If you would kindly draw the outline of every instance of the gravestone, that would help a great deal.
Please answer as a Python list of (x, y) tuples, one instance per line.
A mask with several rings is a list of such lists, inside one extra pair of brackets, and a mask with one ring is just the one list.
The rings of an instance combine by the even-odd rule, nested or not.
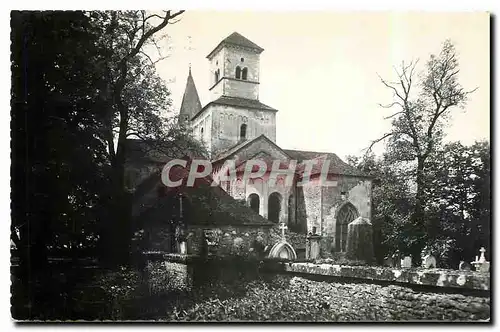
[(367, 218), (359, 217), (348, 224), (348, 229), (346, 249), (346, 258), (351, 259), (360, 260), (364, 261), (368, 263), (374, 261), (373, 232), (371, 222)]
[(464, 261), (461, 261), (459, 265), (459, 270), (464, 271), (470, 271), (471, 269), (471, 268), (470, 264)]
[(401, 261), (401, 268), (411, 268), (412, 266), (412, 257), (410, 256), (405, 256)]
[(268, 256), (270, 258), (277, 258), (287, 260), (293, 260), (297, 259), (297, 256), (295, 251), (291, 245), (289, 243), (285, 242), (279, 242), (274, 245), (271, 249)]
[(383, 262), (383, 266), (388, 267), (394, 267), (394, 262), (392, 257), (385, 257)]
[(475, 267), (475, 269), (476, 271), (481, 272), (489, 272), (490, 266), (490, 262), (488, 261), (486, 261), (485, 254), (486, 251), (484, 247), (480, 247), (482, 248), (479, 250), (481, 253), (479, 260), (477, 256), (475, 261), (470, 263)]
[(427, 268), (436, 268), (436, 259), (434, 256), (430, 255), (427, 255), (423, 257), (422, 262), (422, 267)]
[(306, 247), (306, 259), (316, 259), (320, 258), (320, 244), (321, 236), (316, 234), (309, 234), (307, 238)]
[(187, 254), (187, 246), (186, 242), (180, 242), (179, 244), (179, 248), (180, 254)]
[(236, 237), (233, 241), (233, 254), (239, 255), (243, 253), (244, 247), (244, 240), (240, 237)]
[(281, 241), (277, 243), (273, 246), (269, 252), (268, 257), (271, 258), (277, 258), (287, 260), (293, 260), (297, 259), (296, 253), (293, 247), (286, 241), (285, 232), (287, 226), (283, 223), (281, 223), (279, 228), (282, 232), (282, 237)]

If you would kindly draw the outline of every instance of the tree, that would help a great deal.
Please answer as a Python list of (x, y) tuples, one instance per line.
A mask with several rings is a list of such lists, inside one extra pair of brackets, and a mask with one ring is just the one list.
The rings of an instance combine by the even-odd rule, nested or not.
[[(127, 260), (132, 230), (130, 223), (130, 198), (125, 188), (125, 164), (127, 156), (127, 140), (132, 137), (143, 141), (161, 150), (164, 142), (184, 144), (179, 151), (190, 145), (185, 142), (191, 142), (183, 129), (175, 126), (176, 121), (168, 122), (165, 113), (171, 106), (168, 91), (164, 82), (156, 73), (155, 64), (165, 58), (159, 52), (159, 58), (154, 60), (146, 49), (153, 47), (159, 51), (158, 41), (160, 32), (170, 24), (176, 23), (183, 10), (175, 12), (168, 10), (161, 15), (144, 11), (129, 11), (95, 12), (91, 13), (94, 24), (100, 31), (99, 47), (102, 55), (99, 61), (105, 75), (99, 87), (100, 97), (105, 106), (102, 113), (102, 137), (106, 143), (109, 162), (111, 169), (111, 182), (109, 198), (109, 217), (103, 231), (102, 243), (106, 245), (107, 261), (113, 264), (124, 264)], [(179, 144), (168, 144), (169, 149)], [(162, 151), (167, 154), (173, 151)]]
[(488, 142), (477, 142), (470, 146), (465, 146), (458, 142), (453, 142), (441, 147), (435, 157), (430, 160), (430, 169), (428, 175), (429, 186), (426, 193), (427, 201), (427, 217), (433, 221), (434, 233), (438, 235), (430, 241), (434, 246), (430, 246), (433, 251), (441, 254), (440, 261), (452, 267), (458, 266), (460, 260), (471, 261), (478, 253), (480, 247), (490, 248), (490, 220), (491, 216), (490, 179), (490, 147)]
[(395, 163), (414, 163), (415, 205), (410, 219), (413, 235), (412, 245), (407, 250), (417, 258), (424, 244), (426, 233), (434, 228), (425, 221), (424, 205), (425, 207), (426, 174), (428, 167), (427, 162), (429, 157), (441, 143), (443, 136), (443, 129), (455, 109), (465, 107), (468, 95), (473, 92), (464, 90), (458, 81), (459, 68), (457, 54), (453, 44), (448, 40), (443, 43), (442, 51), (437, 55), (431, 55), (426, 64), (426, 70), (418, 78), (415, 71), (418, 61), (413, 61), (408, 64), (403, 63), (400, 69), (396, 69), (397, 80), (393, 82), (380, 78), (383, 85), (392, 90), (394, 101), (387, 105), (380, 105), (385, 108), (398, 108), (395, 113), (386, 118), (392, 120), (392, 129), (380, 138), (373, 141), (367, 150), (371, 150), (374, 144), (385, 140), (387, 144), (387, 157)]
[[(154, 60), (143, 49), (148, 45), (155, 45), (154, 35), (182, 13), (166, 11), (163, 16), (136, 11), (132, 12), (12, 12), (12, 103), (13, 153), (15, 161), (12, 170), (13, 181), (21, 184), (14, 187), (12, 195), (13, 207), (12, 238), (19, 248), (30, 248), (25, 257), (41, 256), (30, 262), (44, 265), (47, 248), (74, 248), (94, 244), (97, 238), (104, 246), (99, 252), (108, 254), (109, 258), (124, 262), (127, 254), (128, 220), (128, 198), (124, 188), (124, 162), (127, 151), (127, 138), (134, 137), (143, 140), (153, 147), (163, 147), (162, 143), (169, 142), (168, 151), (161, 151), (166, 155), (178, 155), (179, 151), (198, 148), (185, 129), (177, 126), (174, 117), (168, 118), (171, 104), (166, 86), (156, 73)], [(162, 20), (154, 25), (149, 22), (153, 20)]]
[(12, 151), (13, 155), (12, 174), (13, 188), (12, 192), (13, 212), (11, 237), (20, 250), (22, 266), (29, 258), (31, 271), (35, 271), (46, 263), (48, 246), (54, 247), (62, 238), (66, 238), (61, 245), (68, 247), (86, 241), (81, 229), (85, 228), (89, 236), (98, 218), (100, 202), (98, 187), (106, 184), (106, 170), (99, 165), (105, 165), (103, 145), (99, 138), (99, 124), (92, 110), (96, 109), (94, 84), (99, 80), (89, 61), (96, 58), (95, 35), (89, 32), (92, 28), (88, 18), (81, 12), (12, 12), (11, 20), (12, 30), (12, 62)]

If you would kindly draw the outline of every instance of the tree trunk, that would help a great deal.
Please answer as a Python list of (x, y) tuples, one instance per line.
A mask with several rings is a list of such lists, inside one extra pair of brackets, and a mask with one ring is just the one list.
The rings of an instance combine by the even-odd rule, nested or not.
[(421, 156), (417, 160), (416, 186), (415, 207), (414, 212), (411, 219), (412, 223), (411, 227), (412, 227), (410, 236), (414, 239), (410, 248), (408, 248), (415, 262), (419, 265), (420, 255), (422, 250), (425, 245), (425, 233), (428, 229), (427, 224), (425, 221), (424, 204), (424, 160)]

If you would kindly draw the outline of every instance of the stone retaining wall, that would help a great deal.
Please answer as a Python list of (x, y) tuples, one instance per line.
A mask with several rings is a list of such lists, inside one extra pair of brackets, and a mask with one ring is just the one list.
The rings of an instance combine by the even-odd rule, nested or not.
[(419, 268), (403, 269), (377, 267), (355, 266), (344, 266), (328, 264), (300, 263), (284, 263), (284, 270), (289, 272), (349, 278), (366, 279), (380, 281), (403, 283), (418, 285), (457, 288), (486, 291), (490, 290), (490, 275), (486, 273), (482, 273), (473, 271), (460, 271), (440, 269), (423, 269)]

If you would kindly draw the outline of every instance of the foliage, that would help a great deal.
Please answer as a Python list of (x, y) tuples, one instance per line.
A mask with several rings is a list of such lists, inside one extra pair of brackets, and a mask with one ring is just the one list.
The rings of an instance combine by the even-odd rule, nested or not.
[(443, 146), (432, 160), (432, 169), (428, 176), (429, 186), (426, 195), (427, 204), (426, 213), (434, 228), (429, 235), (428, 246), (434, 242), (439, 243), (441, 248), (434, 248), (433, 253), (438, 255), (442, 253), (447, 256), (442, 258), (448, 265), (457, 266), (460, 260), (471, 261), (478, 253), (480, 247), (490, 248), (491, 199), (490, 176), (490, 147), (488, 142), (477, 142), (470, 146), (465, 146), (458, 142), (454, 142)]
[[(437, 256), (439, 266), (456, 268), (461, 260), (472, 260), (481, 246), (490, 247), (491, 198), (490, 193), (490, 147), (488, 142), (477, 142), (470, 146), (465, 146), (458, 142), (452, 142), (437, 148), (429, 158), (426, 179), (424, 214), (429, 226), (423, 236), (422, 250)], [(369, 155), (363, 160), (353, 157), (348, 158), (350, 162), (376, 178), (373, 190), (373, 219), (376, 255), (380, 261), (383, 257), (390, 256), (397, 251), (403, 254), (408, 254), (407, 248), (411, 247), (414, 236), (413, 225), (410, 218), (415, 194), (412, 188), (412, 176), (403, 169), (395, 168), (385, 155), (379, 158)]]
[(103, 215), (101, 192), (107, 187), (109, 171), (105, 157), (105, 148), (100, 139), (99, 109), (102, 105), (95, 97), (100, 74), (92, 63), (98, 52), (94, 46), (97, 38), (88, 17), (82, 12), (11, 12), (12, 35), (11, 58), (12, 80), (11, 104), (12, 108), (12, 150), (13, 156), (12, 173), (13, 189), (12, 196), (13, 206), (11, 236), (19, 249), (22, 267), (26, 262), (26, 257), (30, 257), (29, 270), (34, 274), (47, 263), (48, 250), (72, 250), (76, 256), (78, 250), (95, 247), (99, 220)]
[(417, 61), (413, 61), (408, 64), (402, 63), (401, 68), (396, 71), (397, 79), (393, 82), (381, 78), (381, 83), (393, 92), (393, 102), (387, 105), (380, 105), (386, 108), (398, 108), (395, 113), (387, 117), (392, 123), (391, 130), (380, 138), (372, 142), (369, 149), (375, 144), (384, 140), (387, 142), (385, 156), (394, 166), (408, 169), (413, 182), (414, 190), (412, 208), (408, 222), (404, 224), (412, 230), (406, 234), (409, 236), (406, 250), (415, 257), (419, 257), (419, 253), (425, 244), (427, 234), (432, 230), (433, 226), (425, 216), (424, 207), (426, 203), (425, 191), (428, 187), (427, 174), (430, 169), (429, 158), (434, 154), (441, 144), (444, 136), (443, 130), (454, 110), (465, 107), (468, 95), (473, 91), (465, 91), (458, 81), (459, 66), (457, 53), (452, 42), (448, 40), (443, 43), (441, 51), (438, 55), (431, 55), (425, 66), (425, 70), (417, 76), (416, 71)]
[(22, 265), (31, 256), (31, 272), (38, 270), (37, 265), (46, 265), (48, 250), (57, 255), (63, 254), (100, 256), (112, 264), (126, 263), (129, 255), (129, 241), (134, 229), (130, 222), (130, 197), (125, 190), (124, 169), (127, 153), (127, 138), (141, 139), (151, 149), (159, 149), (164, 156), (176, 156), (192, 149), (203, 154), (203, 148), (199, 146), (184, 128), (180, 127), (172, 113), (170, 95), (165, 83), (156, 73), (155, 63), (165, 58), (160, 55), (155, 59), (151, 47), (159, 48), (159, 32), (183, 12), (166, 11), (161, 14), (142, 11), (60, 11), (30, 12), (12, 12), (11, 19), (12, 34), (12, 147), (14, 163), (12, 167), (13, 189), (13, 218), (11, 236), (19, 251)]

